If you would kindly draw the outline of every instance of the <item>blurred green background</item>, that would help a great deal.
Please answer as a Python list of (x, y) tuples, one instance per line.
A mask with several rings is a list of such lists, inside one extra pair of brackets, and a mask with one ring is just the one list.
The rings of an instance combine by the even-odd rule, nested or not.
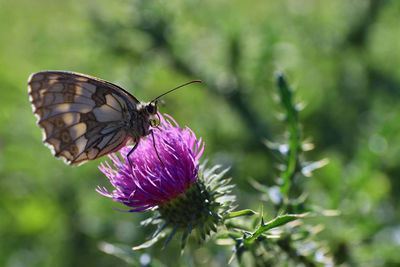
[[(400, 266), (400, 156), (400, 108), (400, 1), (368, 0), (339, 0), (335, 1), (301, 0), (210, 1), (142, 0), (86, 1), (22, 0), (12, 1), (0, 0), (0, 266), (130, 266), (123, 261), (99, 250), (103, 241), (129, 247), (142, 243), (150, 232), (138, 224), (147, 214), (134, 214), (115, 211), (110, 206), (122, 207), (95, 192), (96, 185), (110, 185), (97, 168), (99, 161), (73, 168), (54, 158), (41, 141), (42, 137), (29, 103), (26, 82), (29, 74), (42, 70), (70, 70), (102, 78), (122, 86), (143, 101), (148, 101), (167, 90), (193, 79), (203, 79), (203, 85), (192, 85), (165, 97), (161, 111), (172, 115), (182, 126), (187, 125), (206, 141), (205, 157), (212, 164), (230, 165), (240, 208), (260, 209), (260, 195), (249, 185), (249, 178), (270, 186), (277, 176), (276, 159), (262, 143), (263, 138), (278, 141), (283, 139), (284, 124), (276, 118), (281, 110), (275, 99), (274, 71), (283, 69), (296, 91), (297, 101), (306, 105), (300, 116), (304, 138), (312, 140), (316, 148), (306, 156), (310, 161), (329, 157), (330, 163), (304, 182), (304, 189), (311, 201), (325, 208), (340, 210), (340, 216), (313, 218), (312, 223), (326, 226), (318, 238), (328, 245), (338, 265), (353, 266)], [(232, 249), (217, 247), (212, 242), (199, 246), (180, 256), (179, 242), (171, 242), (171, 246), (163, 250), (158, 246), (142, 252), (130, 252), (135, 260), (151, 255), (153, 263), (163, 266), (217, 266), (226, 265)]]

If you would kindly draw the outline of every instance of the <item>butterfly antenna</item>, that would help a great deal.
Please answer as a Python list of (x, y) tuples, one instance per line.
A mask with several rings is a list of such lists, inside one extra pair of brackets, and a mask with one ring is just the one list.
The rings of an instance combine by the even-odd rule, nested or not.
[(194, 83), (200, 83), (203, 81), (199, 80), (195, 80), (188, 82), (184, 84), (174, 88), (160, 95), (151, 101), (151, 102), (155, 102), (156, 101), (163, 96), (171, 92), (187, 85)]

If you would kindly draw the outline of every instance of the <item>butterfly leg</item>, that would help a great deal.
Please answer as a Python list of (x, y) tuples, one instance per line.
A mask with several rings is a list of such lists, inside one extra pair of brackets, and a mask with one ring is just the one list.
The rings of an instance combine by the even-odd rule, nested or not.
[(160, 128), (161, 122), (160, 124), (161, 120), (159, 113), (157, 113), (156, 116), (158, 117), (158, 121), (154, 120), (151, 121), (150, 124), (153, 128), (160, 130), (162, 129)]
[(126, 157), (129, 163), (130, 168), (132, 171), (133, 167), (133, 166), (130, 159), (130, 155), (137, 149), (139, 142), (136, 142), (132, 149), (130, 150)]
[(165, 166), (163, 162), (160, 157), (156, 147), (154, 135), (153, 130), (150, 130), (150, 132), (152, 136), (153, 142), (153, 146), (156, 152), (157, 156), (161, 163), (164, 169), (165, 167)]

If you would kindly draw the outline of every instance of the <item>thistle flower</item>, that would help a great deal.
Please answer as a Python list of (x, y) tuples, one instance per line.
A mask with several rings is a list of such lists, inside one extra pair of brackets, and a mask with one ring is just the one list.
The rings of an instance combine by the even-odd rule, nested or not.
[[(199, 160), (204, 150), (205, 144), (201, 138), (196, 138), (195, 134), (187, 127), (182, 130), (172, 117), (165, 115), (166, 119), (160, 115), (160, 126), (153, 129), (154, 139), (150, 136), (140, 142), (139, 146), (130, 156), (131, 166), (127, 160), (123, 161), (115, 154), (109, 154), (113, 167), (108, 162), (102, 163), (99, 168), (108, 178), (114, 189), (111, 193), (104, 187), (98, 187), (97, 192), (129, 207), (129, 212), (141, 212), (149, 210), (154, 211), (154, 216), (143, 224), (149, 223), (158, 224), (158, 230), (153, 234), (153, 238), (146, 246), (155, 242), (158, 235), (162, 232), (164, 237), (169, 226), (173, 226), (166, 241), (166, 245), (177, 231), (183, 231), (182, 246), (183, 248), (186, 238), (193, 230), (197, 230), (197, 235), (203, 240), (212, 230), (216, 232), (216, 226), (222, 223), (225, 214), (232, 210), (233, 197), (227, 194), (232, 186), (227, 185), (230, 179), (221, 179), (226, 171), (216, 174), (219, 165), (209, 170), (205, 170), (204, 165), (199, 166)], [(122, 158), (126, 159), (131, 147), (125, 147), (120, 151)], [(160, 157), (157, 156), (156, 149)]]

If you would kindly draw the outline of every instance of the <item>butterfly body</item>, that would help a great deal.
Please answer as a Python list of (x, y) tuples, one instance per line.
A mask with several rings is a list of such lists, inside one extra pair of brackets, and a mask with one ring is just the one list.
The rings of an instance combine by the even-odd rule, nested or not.
[(146, 103), (139, 102), (134, 96), (115, 84), (93, 77), (79, 73), (62, 71), (42, 71), (31, 75), (28, 80), (28, 89), (33, 111), (38, 118), (37, 123), (43, 132), (43, 141), (52, 151), (55, 156), (63, 159), (67, 164), (76, 165), (101, 157), (109, 153), (117, 151), (131, 141), (138, 143), (140, 139), (151, 133), (150, 126), (157, 112), (157, 101)]

